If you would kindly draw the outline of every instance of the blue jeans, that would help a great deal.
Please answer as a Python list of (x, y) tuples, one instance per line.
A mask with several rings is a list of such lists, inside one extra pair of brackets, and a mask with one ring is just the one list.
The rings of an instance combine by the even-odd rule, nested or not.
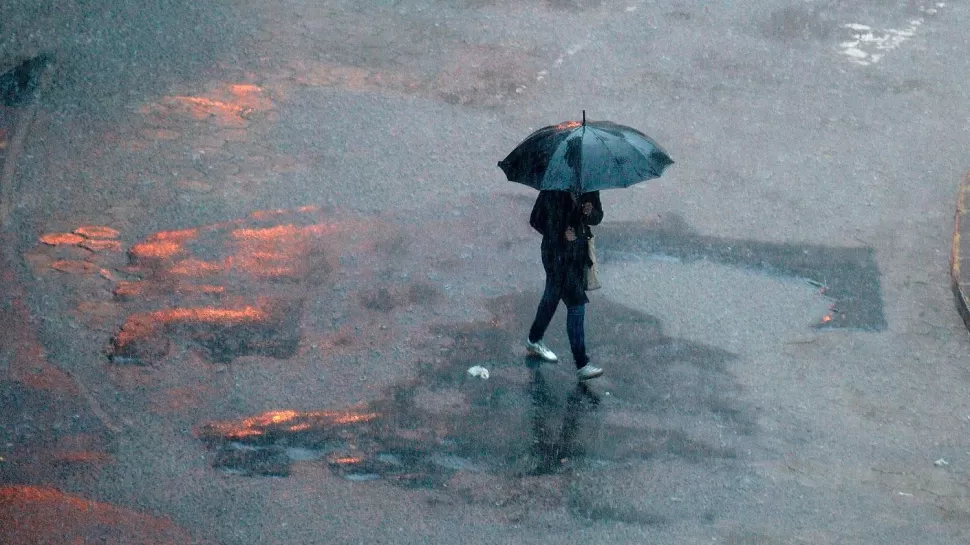
[[(542, 339), (546, 330), (554, 315), (561, 300), (561, 289), (547, 276), (545, 289), (542, 298), (539, 303), (536, 316), (530, 329), (529, 342), (537, 342)], [(589, 359), (586, 353), (584, 325), (585, 305), (567, 306), (567, 333), (576, 368), (580, 368), (587, 364)]]

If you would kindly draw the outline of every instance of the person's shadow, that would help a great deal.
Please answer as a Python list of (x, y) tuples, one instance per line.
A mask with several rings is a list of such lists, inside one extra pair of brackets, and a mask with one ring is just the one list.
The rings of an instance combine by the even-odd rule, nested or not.
[[(584, 456), (587, 451), (587, 446), (577, 439), (581, 430), (580, 423), (598, 409), (600, 401), (584, 382), (579, 383), (568, 395), (564, 401), (556, 395), (544, 376), (538, 364), (532, 364), (532, 380), (530, 384), (530, 394), (534, 410), (532, 419), (533, 435), (532, 456), (536, 463), (529, 474), (536, 475), (545, 475), (557, 473), (563, 469), (569, 461)], [(558, 417), (561, 412), (561, 426), (556, 425), (559, 421)]]

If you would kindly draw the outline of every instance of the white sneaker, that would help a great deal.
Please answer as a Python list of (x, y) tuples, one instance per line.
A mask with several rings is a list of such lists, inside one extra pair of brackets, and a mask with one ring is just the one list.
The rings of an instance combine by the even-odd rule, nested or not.
[(532, 356), (534, 356), (549, 362), (558, 362), (558, 356), (553, 352), (540, 340), (534, 343), (530, 342), (527, 338), (526, 347), (527, 353)]
[(577, 370), (577, 376), (580, 381), (584, 381), (598, 377), (602, 375), (604, 371), (603, 369), (592, 365), (588, 363), (582, 367)]

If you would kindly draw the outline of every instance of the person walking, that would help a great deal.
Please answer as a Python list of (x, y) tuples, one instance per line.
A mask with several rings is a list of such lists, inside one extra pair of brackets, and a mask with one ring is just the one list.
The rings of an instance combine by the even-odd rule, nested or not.
[(591, 364), (586, 351), (584, 326), (586, 305), (589, 301), (586, 292), (585, 278), (588, 267), (592, 265), (589, 254), (589, 241), (593, 237), (589, 226), (599, 224), (604, 217), (598, 190), (578, 195), (567, 191), (541, 190), (537, 198), (530, 217), (530, 225), (542, 235), (541, 257), (546, 276), (545, 287), (525, 345), (528, 354), (549, 362), (558, 362), (558, 356), (544, 344), (543, 337), (561, 301), (565, 304), (567, 311), (567, 333), (579, 381), (591, 379), (603, 375), (603, 369)]

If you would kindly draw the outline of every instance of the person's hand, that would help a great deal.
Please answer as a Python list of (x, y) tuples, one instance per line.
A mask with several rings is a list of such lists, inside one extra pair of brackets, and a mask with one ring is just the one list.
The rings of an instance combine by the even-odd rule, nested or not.
[(565, 239), (570, 242), (577, 240), (577, 237), (575, 231), (572, 227), (568, 227), (565, 232)]
[(582, 209), (582, 213), (585, 215), (590, 215), (593, 210), (593, 205), (591, 202), (587, 202), (583, 204)]

